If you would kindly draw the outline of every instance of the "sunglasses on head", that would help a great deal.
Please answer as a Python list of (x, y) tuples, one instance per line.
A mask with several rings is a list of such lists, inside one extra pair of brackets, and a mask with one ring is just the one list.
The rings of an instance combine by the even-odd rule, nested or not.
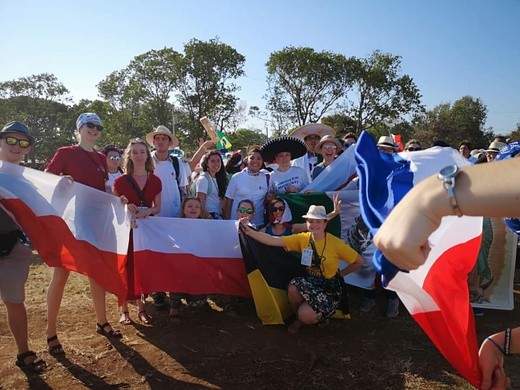
[(9, 137), (4, 137), (8, 145), (13, 146), (17, 144), (22, 148), (24, 149), (28, 148), (31, 144), (32, 143), (28, 140), (20, 139), (14, 137), (8, 136)]
[(243, 207), (238, 208), (238, 210), (241, 214), (242, 213), (253, 214), (253, 209), (249, 208), (247, 209)]
[(414, 147), (410, 147), (406, 150), (411, 151), (420, 151), (421, 149), (422, 148)]
[(121, 160), (121, 157), (119, 156), (109, 156), (109, 159), (113, 161), (117, 161)]
[(103, 126), (95, 124), (91, 122), (87, 122), (85, 125), (90, 129), (96, 128), (98, 131), (102, 131), (104, 129)]
[(279, 206), (281, 207), (274, 207), (272, 208), (273, 212), (281, 211), (281, 212), (285, 211), (285, 207), (283, 206)]

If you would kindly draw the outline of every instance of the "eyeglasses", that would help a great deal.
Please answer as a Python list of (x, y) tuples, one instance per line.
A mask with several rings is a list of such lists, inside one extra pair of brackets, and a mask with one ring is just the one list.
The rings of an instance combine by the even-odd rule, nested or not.
[(272, 207), (273, 212), (278, 212), (278, 211), (282, 212), (285, 211), (285, 207), (283, 206), (279, 206), (281, 207)]
[(85, 125), (90, 129), (96, 128), (98, 131), (102, 131), (104, 128), (103, 126), (99, 125), (97, 125), (91, 122), (87, 122)]
[(11, 146), (13, 146), (17, 144), (22, 148), (24, 149), (28, 148), (31, 144), (32, 143), (28, 140), (20, 139), (13, 137), (7, 136), (9, 137), (5, 137), (6, 143)]
[(109, 156), (109, 159), (113, 161), (117, 161), (121, 160), (121, 157), (119, 156)]
[(422, 149), (418, 147), (410, 147), (406, 150), (411, 151), (419, 151)]
[(253, 214), (254, 210), (250, 208), (249, 209), (243, 208), (245, 207), (241, 207), (237, 210), (241, 213)]
[(331, 150), (335, 150), (338, 148), (334, 145), (325, 145), (321, 147), (323, 148), (321, 149)]

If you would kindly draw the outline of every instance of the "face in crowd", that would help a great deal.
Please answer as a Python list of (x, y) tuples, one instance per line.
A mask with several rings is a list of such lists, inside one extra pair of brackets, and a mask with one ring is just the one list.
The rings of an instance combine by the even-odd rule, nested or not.
[(250, 171), (254, 173), (259, 172), (263, 164), (263, 159), (260, 152), (258, 151), (252, 151), (249, 155), (248, 153), (247, 161), (247, 165)]
[(108, 150), (106, 157), (108, 169), (109, 172), (116, 172), (120, 166), (121, 162), (121, 156), (119, 152), (115, 150), (110, 150), (109, 152)]
[(5, 133), (0, 136), (0, 160), (16, 164), (18, 164), (23, 158), (31, 149), (31, 143), (30, 139), (27, 135), (15, 132), (11, 133)]
[(309, 152), (313, 152), (314, 153), (316, 145), (318, 144), (321, 138), (319, 135), (315, 134), (310, 134), (305, 137), (304, 140), (305, 143)]
[(466, 145), (461, 145), (459, 148), (459, 152), (464, 158), (468, 159), (470, 156), (470, 150), (468, 146)]
[(255, 209), (253, 203), (247, 200), (242, 200), (239, 204), (237, 208), (237, 215), (238, 219), (246, 218), (248, 222), (249, 221), (253, 218), (255, 211)]
[(191, 199), (187, 199), (185, 203), (182, 211), (182, 215), (186, 218), (196, 218), (194, 219), (200, 218), (202, 210), (202, 206), (200, 200), (197, 198), (189, 198)]
[(393, 154), (395, 152), (394, 148), (387, 146), (379, 146), (377, 147), (380, 152), (388, 154)]
[(171, 138), (168, 136), (164, 134), (158, 134), (154, 136), (154, 140), (153, 143), (155, 148), (157, 152), (162, 153), (167, 153), (169, 149), (172, 142)]

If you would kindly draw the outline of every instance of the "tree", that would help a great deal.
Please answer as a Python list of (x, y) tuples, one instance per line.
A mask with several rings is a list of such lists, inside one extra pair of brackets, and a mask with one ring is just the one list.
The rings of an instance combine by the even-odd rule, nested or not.
[(60, 83), (53, 74), (45, 74), (34, 75), (0, 83), (0, 123), (4, 124), (13, 120), (17, 120), (26, 124), (30, 129), (35, 141), (34, 145), (30, 153), (25, 156), (27, 162), (41, 162), (53, 156), (58, 147), (70, 144), (73, 140), (74, 129), (69, 126), (71, 117), (70, 108), (65, 102), (69, 101), (67, 95), (69, 91)]
[(329, 116), (322, 118), (321, 123), (329, 126), (336, 130), (336, 138), (343, 138), (343, 136), (349, 132), (356, 132), (356, 121), (350, 117), (340, 114), (336, 114)]
[(349, 99), (344, 109), (344, 114), (356, 120), (356, 129), (358, 133), (365, 129), (369, 129), (379, 123), (402, 120), (404, 116), (422, 112), (421, 95), (412, 78), (407, 75), (401, 75), (401, 57), (388, 54), (375, 50), (368, 59), (354, 59), (354, 97)]
[(231, 142), (234, 150), (243, 149), (250, 145), (263, 145), (267, 140), (267, 136), (259, 131), (257, 131), (246, 129), (239, 129), (230, 135)]
[(245, 62), (245, 57), (228, 45), (216, 38), (205, 42), (193, 39), (184, 46), (184, 56), (181, 60), (180, 77), (177, 82), (176, 88), (177, 94), (177, 101), (184, 115), (181, 119), (182, 125), (180, 129), (186, 137), (185, 141), (191, 146), (195, 145), (197, 139), (204, 136), (204, 129), (198, 120), (205, 115), (212, 120), (218, 128), (226, 128), (236, 113), (238, 98), (234, 95), (240, 88), (233, 82), (239, 77), (244, 75), (243, 67)]
[(509, 134), (508, 137), (509, 138), (514, 141), (519, 141), (520, 139), (520, 122), (515, 126), (517, 126), (516, 129)]
[(316, 52), (311, 48), (305, 47), (297, 48), (290, 46), (276, 52), (272, 53), (267, 63), (268, 81), (268, 108), (274, 116), (281, 115), (290, 119), (299, 126), (318, 122), (323, 115), (332, 108), (339, 99), (344, 96), (351, 86), (351, 68), (352, 60), (342, 55), (326, 51)]
[(475, 99), (469, 96), (465, 96), (452, 104), (448, 103), (443, 103), (424, 113), (416, 117), (413, 122), (415, 131), (414, 130), (413, 137), (418, 139), (427, 145), (431, 145), (434, 141), (441, 140), (456, 148), (459, 142), (466, 139), (470, 141), (474, 148), (483, 148), (487, 147), (494, 136), (492, 131), (484, 129), (484, 125), (487, 117), (487, 108), (480, 99)]

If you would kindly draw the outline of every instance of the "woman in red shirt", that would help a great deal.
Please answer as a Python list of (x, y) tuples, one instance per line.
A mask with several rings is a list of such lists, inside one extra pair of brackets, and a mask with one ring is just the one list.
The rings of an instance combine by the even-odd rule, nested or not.
[[(126, 173), (115, 180), (113, 191), (116, 196), (120, 196), (123, 203), (127, 204), (128, 211), (133, 213), (132, 224), (134, 228), (137, 219), (144, 218), (160, 213), (160, 208), (162, 185), (160, 178), (153, 174), (155, 167), (149, 150), (145, 141), (139, 138), (131, 140), (124, 153), (124, 170)], [(141, 322), (145, 324), (151, 324), (151, 319), (145, 311), (143, 299), (137, 299), (138, 310), (138, 317)], [(120, 307), (121, 312), (120, 323), (127, 325), (132, 323), (129, 314), (127, 300)], [(129, 250), (129, 254), (127, 262), (127, 271), (129, 284), (133, 282), (133, 259), (131, 250)], [(130, 238), (129, 248), (133, 247), (132, 232)]]

